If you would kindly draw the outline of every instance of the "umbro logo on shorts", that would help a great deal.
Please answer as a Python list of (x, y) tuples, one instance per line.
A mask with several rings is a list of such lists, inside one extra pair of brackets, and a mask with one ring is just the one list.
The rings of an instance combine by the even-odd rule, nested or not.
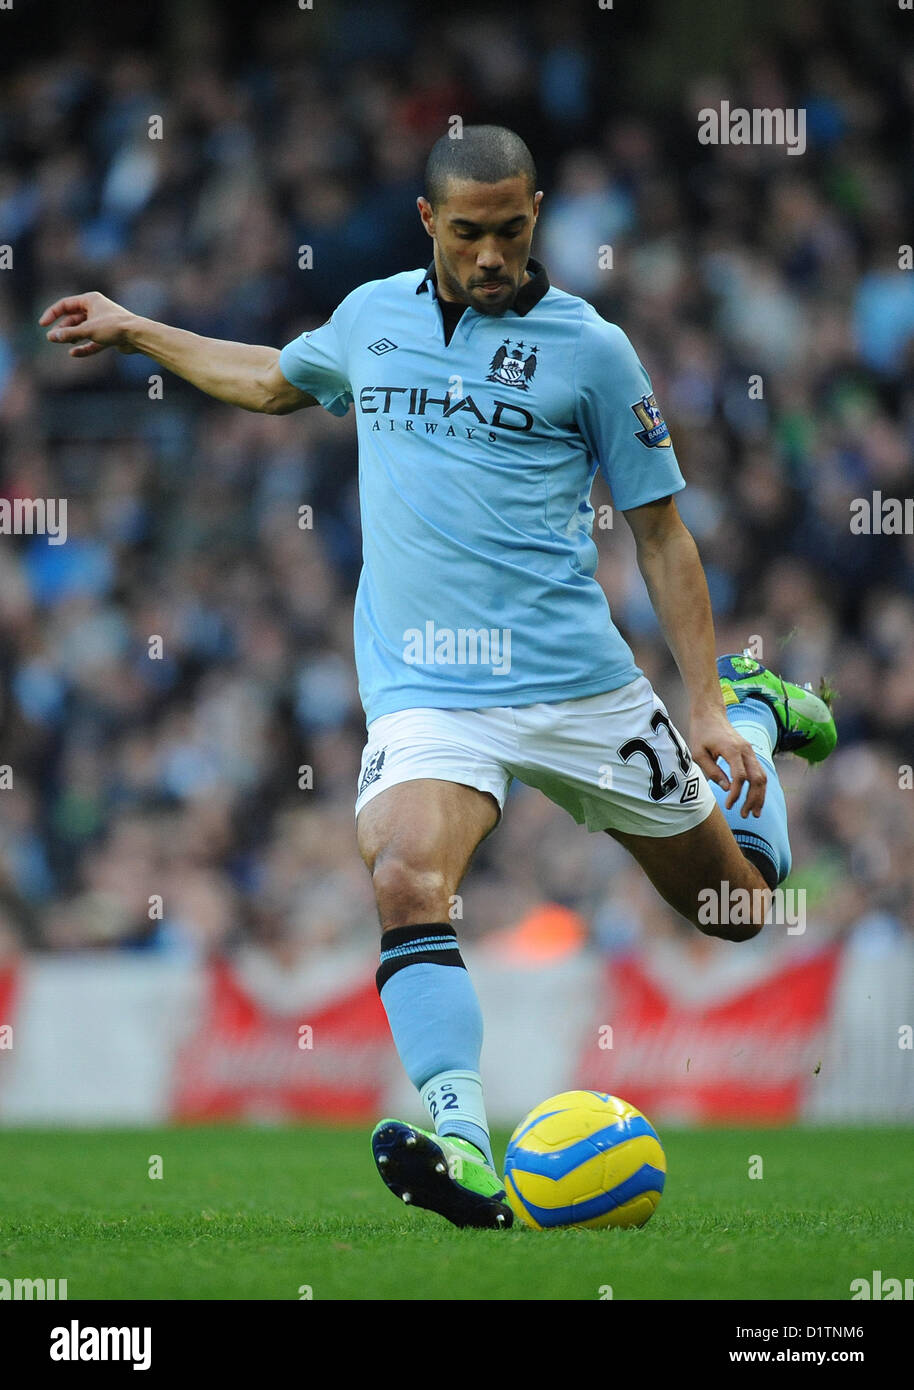
[(700, 782), (698, 777), (694, 776), (687, 780), (680, 799), (680, 804), (687, 804), (698, 799)]
[(398, 345), (394, 343), (385, 336), (369, 345), (369, 350), (379, 356), (396, 349)]
[(359, 786), (359, 794), (381, 776), (384, 763), (386, 749), (381, 749), (380, 751), (372, 755), (367, 765)]

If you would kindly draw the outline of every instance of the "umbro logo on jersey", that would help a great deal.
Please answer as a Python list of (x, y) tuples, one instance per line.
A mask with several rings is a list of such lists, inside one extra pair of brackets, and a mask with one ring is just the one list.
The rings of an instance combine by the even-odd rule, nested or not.
[(509, 350), (511, 340), (506, 338), (493, 355), (486, 380), (497, 382), (502, 385), (515, 387), (525, 391), (529, 389), (529, 383), (536, 371), (538, 346), (527, 348), (522, 340), (517, 342), (513, 348)]
[(373, 755), (369, 760), (359, 786), (359, 794), (381, 776), (385, 758), (386, 747)]
[(383, 337), (369, 345), (369, 350), (379, 356), (396, 349), (398, 345), (387, 338)]

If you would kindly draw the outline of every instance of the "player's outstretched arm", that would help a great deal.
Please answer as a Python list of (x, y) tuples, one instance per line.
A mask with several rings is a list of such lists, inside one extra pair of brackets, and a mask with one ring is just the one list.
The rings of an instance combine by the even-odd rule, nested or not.
[(284, 414), (319, 403), (314, 398), (291, 385), (279, 370), (279, 349), (207, 338), (136, 315), (97, 292), (65, 297), (46, 308), (38, 323), (48, 329), (48, 341), (70, 344), (69, 356), (88, 357), (112, 347), (123, 353), (141, 352), (214, 398), (253, 411), (272, 414)]

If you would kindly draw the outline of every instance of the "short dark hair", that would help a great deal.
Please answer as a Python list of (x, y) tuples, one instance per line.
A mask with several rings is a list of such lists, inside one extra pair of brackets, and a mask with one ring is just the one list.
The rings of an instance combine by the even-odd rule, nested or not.
[(528, 147), (516, 133), (505, 127), (491, 125), (465, 126), (460, 138), (453, 138), (448, 134), (441, 136), (431, 149), (425, 168), (425, 196), (433, 208), (446, 201), (448, 179), (462, 179), (485, 183), (496, 183), (508, 178), (521, 176), (527, 180), (531, 198), (536, 189), (536, 169)]

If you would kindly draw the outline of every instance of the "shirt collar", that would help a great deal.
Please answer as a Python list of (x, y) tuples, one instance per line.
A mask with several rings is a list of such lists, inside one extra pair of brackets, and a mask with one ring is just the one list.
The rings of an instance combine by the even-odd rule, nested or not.
[[(511, 308), (520, 316), (525, 316), (540, 300), (551, 287), (545, 267), (531, 256), (526, 267), (532, 278), (522, 285)], [(428, 292), (429, 281), (437, 289), (437, 277), (434, 259), (429, 266), (422, 280), (417, 287), (416, 294)]]

